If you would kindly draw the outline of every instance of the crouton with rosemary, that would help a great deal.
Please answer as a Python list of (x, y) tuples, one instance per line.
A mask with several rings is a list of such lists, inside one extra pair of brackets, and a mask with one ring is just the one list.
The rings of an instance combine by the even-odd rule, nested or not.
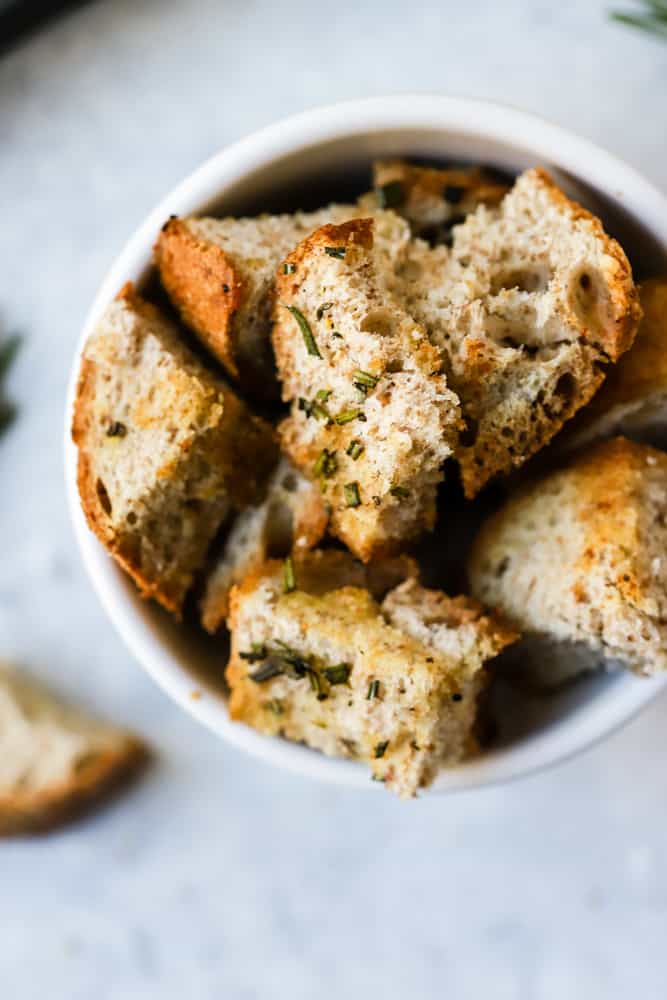
[(419, 166), (400, 160), (376, 161), (373, 165), (373, 179), (374, 197), (379, 207), (392, 209), (409, 221), (413, 234), (436, 244), (450, 244), (453, 226), (461, 223), (467, 215), (481, 204), (496, 206), (508, 191), (508, 185), (496, 179), (488, 170), (478, 167), (460, 167), (442, 168)]
[(620, 661), (636, 673), (650, 675), (667, 669), (667, 454), (619, 437), (598, 444), (580, 455), (564, 468), (523, 487), (483, 527), (473, 547), (468, 571), (474, 594), (489, 606), (496, 607), (527, 636), (587, 646), (600, 660)]
[(279, 454), (272, 429), (251, 413), (230, 387), (206, 368), (184, 344), (177, 329), (154, 307), (127, 285), (105, 311), (84, 348), (73, 420), (73, 438), (78, 448), (78, 488), (88, 524), (109, 551), (135, 581), (144, 596), (153, 598), (178, 616), (196, 571), (203, 565), (210, 542), (232, 509), (256, 502)]
[(358, 219), (339, 226), (323, 226), (300, 244), (278, 269), (273, 339), (284, 400), (291, 403), (291, 414), (280, 424), (281, 447), (305, 474), (318, 481), (331, 508), (330, 529), (362, 560), (399, 549), (434, 524), (437, 484), (443, 479), (443, 462), (454, 453), (459, 427), (459, 407), (442, 373), (439, 351), (429, 343), (424, 328), (414, 321), (390, 291), (392, 269), (384, 244), (375, 240), (377, 219)]
[(232, 653), (227, 671), (231, 717), (264, 733), (302, 742), (329, 755), (348, 757), (368, 764), (374, 778), (404, 798), (414, 796), (420, 788), (430, 784), (441, 766), (457, 764), (469, 753), (478, 697), (485, 676), (484, 663), (515, 637), (513, 633), (484, 616), (476, 603), (428, 592), (408, 580), (389, 594), (381, 606), (364, 587), (346, 585), (334, 589), (327, 575), (312, 583), (307, 572), (286, 575), (282, 563), (269, 563), (231, 592)]

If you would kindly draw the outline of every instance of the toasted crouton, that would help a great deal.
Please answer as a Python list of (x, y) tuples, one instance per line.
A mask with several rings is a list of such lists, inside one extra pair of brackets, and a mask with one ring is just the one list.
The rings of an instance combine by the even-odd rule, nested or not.
[[(431, 596), (410, 583), (380, 606), (367, 590), (353, 585), (326, 591), (326, 576), (318, 594), (303, 577), (296, 590), (284, 594), (281, 564), (268, 564), (231, 593), (232, 654), (226, 675), (231, 689), (230, 715), (264, 733), (302, 742), (327, 754), (349, 757), (368, 763), (375, 779), (405, 798), (432, 781), (441, 765), (458, 763), (468, 751), (485, 661), (514, 636), (482, 619), (475, 603), (467, 612), (462, 601), (449, 602), (443, 595)], [(471, 642), (471, 628), (480, 630), (480, 643)]]
[[(208, 349), (251, 394), (264, 399), (278, 394), (270, 338), (275, 274), (280, 262), (303, 239), (323, 224), (344, 222), (360, 214), (357, 205), (333, 204), (318, 211), (235, 219), (202, 217), (174, 218), (165, 223), (154, 249), (154, 257), (164, 286), (185, 323), (194, 331)], [(378, 225), (378, 238), (381, 242), (385, 231), (387, 251), (390, 255), (396, 246), (394, 213), (374, 210)]]
[(435, 243), (450, 243), (451, 229), (481, 204), (497, 205), (508, 191), (508, 185), (498, 181), (485, 169), (477, 167), (455, 168), (438, 168), (418, 166), (400, 160), (376, 161), (373, 165), (373, 182), (375, 197), (381, 207), (390, 207), (407, 219), (414, 234)]
[(470, 581), (475, 595), (489, 605), (498, 608), (527, 635), (584, 644), (605, 658), (620, 660), (639, 674), (654, 674), (667, 668), (667, 454), (616, 437), (583, 453), (570, 465), (519, 491), (482, 529), (474, 545), (469, 566)]
[[(387, 285), (393, 269), (383, 243), (374, 244), (378, 220), (360, 219), (338, 226), (324, 226), (307, 238), (288, 256), (278, 272), (273, 342), (285, 400), (292, 403), (290, 416), (280, 426), (282, 446), (295, 464), (306, 474), (319, 479), (331, 509), (331, 529), (362, 561), (397, 549), (434, 524), (436, 488), (443, 475), (442, 464), (452, 454), (458, 433), (459, 413), (456, 397), (448, 390), (437, 349), (429, 343), (424, 331), (402, 307)], [(396, 244), (403, 242), (407, 226), (396, 218)]]
[(108, 307), (84, 349), (74, 413), (73, 438), (78, 448), (78, 485), (83, 509), (92, 530), (135, 581), (145, 597), (152, 597), (178, 616), (195, 572), (202, 566), (210, 542), (230, 510), (256, 501), (278, 454), (272, 429), (252, 414), (226, 384), (209, 372), (181, 341), (177, 329), (128, 285)]
[(557, 443), (560, 450), (577, 449), (595, 440), (619, 434), (654, 444), (667, 444), (667, 278), (663, 277), (642, 282), (639, 292), (643, 315), (634, 344), (609, 371), (603, 386), (586, 408), (580, 412), (559, 438)]
[(304, 477), (284, 458), (276, 468), (268, 484), (266, 496), (259, 505), (248, 507), (237, 516), (230, 530), (220, 559), (208, 578), (201, 606), (202, 623), (207, 632), (216, 632), (224, 623), (228, 613), (228, 596), (232, 585), (241, 581), (243, 577), (270, 559), (280, 558), (294, 552), (296, 557), (314, 547), (326, 532), (329, 516), (319, 485)]
[(543, 170), (535, 169), (523, 173), (499, 207), (481, 206), (454, 230), (452, 251), (416, 242), (409, 257), (403, 291), (408, 309), (426, 327), (433, 342), (441, 349), (449, 385), (458, 394), (466, 426), (457, 451), (466, 496), (473, 497), (490, 478), (518, 466), (552, 439), (553, 435), (591, 398), (603, 381), (607, 362), (614, 361), (632, 344), (641, 313), (629, 263), (621, 247), (605, 233), (599, 220), (568, 199)]
[(138, 771), (147, 758), (147, 750), (143, 743), (130, 733), (94, 719), (81, 711), (62, 704), (41, 686), (21, 673), (0, 664), (0, 836), (16, 835), (48, 830), (68, 821), (103, 798)]

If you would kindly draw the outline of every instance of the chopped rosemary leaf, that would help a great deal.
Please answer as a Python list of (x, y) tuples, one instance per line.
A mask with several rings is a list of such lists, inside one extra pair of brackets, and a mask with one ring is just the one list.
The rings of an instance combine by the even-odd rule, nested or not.
[(385, 740), (377, 743), (374, 749), (374, 755), (375, 759), (379, 759), (383, 757), (389, 744), (389, 740)]
[(283, 273), (287, 275), (295, 273), (297, 269), (295, 263), (288, 262), (283, 264)]
[(390, 494), (400, 499), (408, 498), (410, 492), (408, 489), (399, 485), (395, 485), (389, 489)]
[(323, 673), (329, 684), (334, 685), (347, 683), (351, 670), (351, 666), (346, 663), (342, 663), (333, 666), (324, 668)]
[(284, 673), (284, 667), (281, 661), (269, 658), (259, 667), (247, 676), (256, 683), (262, 683), (274, 678)]
[(307, 417), (312, 417), (324, 423), (333, 423), (331, 415), (327, 412), (326, 408), (316, 401), (310, 401), (301, 397), (298, 399), (298, 408), (306, 413)]
[(334, 306), (334, 302), (328, 301), (321, 304), (317, 309), (316, 314), (316, 318), (321, 321), (323, 314)]
[(279, 700), (274, 698), (269, 701), (266, 706), (269, 711), (273, 714), (277, 716), (284, 714), (284, 708), (282, 704)]
[(451, 204), (455, 205), (460, 203), (466, 191), (465, 186), (449, 184), (444, 186), (443, 191), (443, 198)]
[(295, 319), (301, 331), (308, 354), (321, 359), (322, 357), (309, 324), (302, 312), (297, 307), (289, 305), (285, 305), (285, 307)]
[(459, 702), (463, 700), (463, 696), (461, 693), (457, 692), (453, 694), (452, 695), (452, 701), (455, 702)]
[(333, 331), (331, 335), (333, 338), (340, 339), (344, 339), (342, 334), (341, 333), (337, 331)]
[(375, 782), (384, 783), (387, 779), (383, 776), (372, 774), (371, 776), (371, 780)]
[(112, 421), (109, 425), (106, 432), (106, 437), (124, 437), (128, 431), (126, 427), (121, 421)]
[(357, 439), (353, 439), (349, 444), (346, 450), (346, 454), (350, 456), (355, 462), (360, 457), (364, 450), (364, 445)]
[(267, 658), (268, 654), (266, 646), (261, 643), (252, 643), (251, 651), (239, 652), (240, 658), (249, 662), (252, 663), (261, 661)]
[(288, 594), (296, 590), (296, 580), (293, 561), (291, 556), (288, 556), (285, 560), (283, 570), (283, 585), (284, 593)]
[(358, 483), (356, 481), (344, 485), (344, 494), (347, 507), (354, 508), (361, 505), (361, 501)]
[(321, 389), (316, 394), (315, 399), (320, 402), (326, 402), (332, 394), (332, 390), (328, 389)]
[(325, 478), (329, 478), (334, 475), (337, 470), (338, 464), (335, 451), (329, 451), (327, 448), (323, 449), (315, 463), (313, 470), (314, 476), (322, 476)]
[(365, 417), (361, 409), (351, 409), (342, 411), (334, 417), (336, 424), (343, 425), (355, 420), (356, 419), (361, 419), (365, 420)]
[(362, 370), (355, 370), (352, 377), (354, 386), (361, 386), (369, 388), (375, 388), (379, 381), (380, 377), (364, 371)]
[(370, 682), (366, 699), (367, 700), (377, 699), (379, 695), (379, 691), (380, 683), (378, 679), (375, 679)]
[(18, 351), (21, 343), (21, 339), (17, 334), (6, 339), (0, 346), (0, 377), (4, 376), (8, 370)]
[(325, 253), (330, 256), (339, 259), (343, 259), (346, 254), (346, 246), (326, 246), (325, 249)]
[(311, 687), (312, 690), (316, 693), (318, 701), (326, 700), (328, 696), (323, 688), (321, 678), (318, 672), (311, 668), (308, 672), (308, 676)]
[(403, 185), (400, 180), (393, 180), (375, 189), (379, 207), (383, 209), (395, 207), (403, 203), (405, 196)]

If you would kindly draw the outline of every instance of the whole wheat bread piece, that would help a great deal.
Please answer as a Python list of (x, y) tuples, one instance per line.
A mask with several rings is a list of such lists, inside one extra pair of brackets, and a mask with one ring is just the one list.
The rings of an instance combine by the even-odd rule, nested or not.
[(232, 508), (254, 503), (279, 454), (271, 427), (255, 417), (223, 381), (207, 370), (183, 342), (176, 328), (128, 284), (107, 308), (84, 348), (73, 418), (73, 438), (78, 448), (78, 489), (88, 524), (120, 565), (129, 573), (145, 597), (152, 597), (178, 616), (195, 572), (203, 565), (209, 544)]
[[(332, 590), (329, 576), (322, 576), (319, 588), (302, 575), (295, 591), (284, 593), (281, 563), (268, 563), (231, 592), (232, 652), (226, 675), (231, 691), (230, 716), (267, 734), (302, 742), (329, 755), (351, 757), (369, 764), (375, 778), (402, 797), (410, 797), (433, 780), (440, 766), (457, 764), (470, 750), (477, 699), (485, 674), (483, 663), (514, 638), (515, 634), (482, 615), (477, 604), (430, 594), (407, 582), (402, 593), (392, 592), (381, 607), (365, 588), (347, 585)], [(471, 643), (471, 628), (478, 631), (478, 640)]]
[[(486, 169), (479, 167), (434, 168), (415, 165), (402, 160), (384, 160), (373, 163), (373, 182), (375, 203), (381, 206), (387, 205), (408, 220), (413, 234), (437, 244), (451, 242), (451, 229), (481, 204), (497, 205), (508, 191), (508, 185), (499, 181)], [(366, 197), (366, 203), (370, 204), (370, 198)]]
[(590, 448), (564, 468), (524, 487), (484, 525), (473, 547), (468, 570), (473, 591), (479, 599), (496, 608), (526, 634), (573, 643), (583, 643), (606, 659), (620, 660), (637, 673), (651, 675), (667, 668), (667, 454), (617, 437)]
[(667, 277), (646, 280), (638, 287), (643, 316), (633, 345), (609, 371), (602, 387), (592, 400), (565, 429), (554, 444), (560, 452), (573, 451), (599, 439), (619, 434), (652, 444), (667, 445)]
[(424, 326), (441, 352), (449, 385), (459, 398), (466, 427), (456, 451), (466, 495), (471, 498), (496, 474), (509, 472), (547, 444), (565, 422), (590, 400), (603, 381), (607, 366), (631, 346), (641, 313), (629, 263), (620, 245), (605, 233), (600, 221), (564, 195), (544, 170), (536, 169), (524, 172), (498, 207), (481, 206), (454, 229), (452, 250), (414, 241), (398, 275), (406, 307)]
[[(305, 474), (318, 479), (331, 509), (330, 529), (363, 561), (398, 549), (434, 524), (436, 489), (443, 476), (443, 463), (454, 452), (459, 426), (459, 406), (442, 373), (439, 353), (428, 341), (424, 329), (416, 323), (390, 291), (393, 269), (385, 238), (376, 242), (378, 219), (357, 219), (339, 226), (323, 226), (296, 247), (280, 267), (276, 279), (277, 299), (274, 315), (273, 341), (284, 400), (291, 402), (291, 413), (279, 427), (282, 449)], [(396, 218), (392, 247), (397, 251), (408, 226)]]
[(64, 705), (41, 685), (21, 672), (0, 663), (0, 836), (18, 835), (49, 830), (68, 821), (103, 800), (140, 770), (148, 756), (147, 748), (138, 738), (126, 731), (95, 719), (80, 710)]
[(279, 463), (269, 481), (266, 494), (261, 503), (247, 508), (238, 514), (229, 531), (221, 556), (208, 576), (200, 608), (203, 627), (213, 634), (223, 625), (228, 613), (228, 599), (231, 586), (269, 559), (280, 558), (294, 552), (295, 558), (317, 545), (326, 532), (329, 516), (319, 485), (302, 476), (284, 457)]

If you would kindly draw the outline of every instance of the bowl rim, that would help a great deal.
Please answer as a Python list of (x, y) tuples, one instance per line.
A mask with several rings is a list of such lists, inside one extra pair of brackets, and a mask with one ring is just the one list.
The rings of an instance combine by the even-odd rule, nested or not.
[[(164, 691), (195, 718), (237, 748), (293, 772), (351, 787), (378, 788), (358, 764), (325, 756), (297, 744), (264, 736), (229, 719), (223, 695), (201, 685), (161, 639), (161, 628), (87, 526), (79, 501), (76, 480), (76, 449), (70, 437), (71, 417), (83, 344), (105, 308), (126, 280), (140, 281), (148, 267), (155, 235), (168, 215), (198, 211), (217, 198), (234, 182), (282, 157), (328, 141), (385, 132), (416, 131), (435, 132), (452, 131), (491, 142), (508, 143), (540, 162), (550, 164), (596, 187), (639, 221), (667, 248), (667, 198), (638, 171), (590, 141), (539, 116), (508, 105), (474, 98), (428, 94), (407, 94), (347, 101), (315, 108), (284, 118), (222, 149), (199, 166), (157, 203), (117, 255), (101, 284), (86, 317), (73, 358), (65, 409), (65, 481), (71, 519), (86, 571), (109, 618), (135, 658)], [(621, 676), (601, 695), (544, 729), (512, 745), (442, 772), (429, 792), (445, 792), (502, 783), (530, 774), (569, 758), (613, 732), (654, 699), (667, 684), (667, 676), (639, 680), (630, 674)]]

